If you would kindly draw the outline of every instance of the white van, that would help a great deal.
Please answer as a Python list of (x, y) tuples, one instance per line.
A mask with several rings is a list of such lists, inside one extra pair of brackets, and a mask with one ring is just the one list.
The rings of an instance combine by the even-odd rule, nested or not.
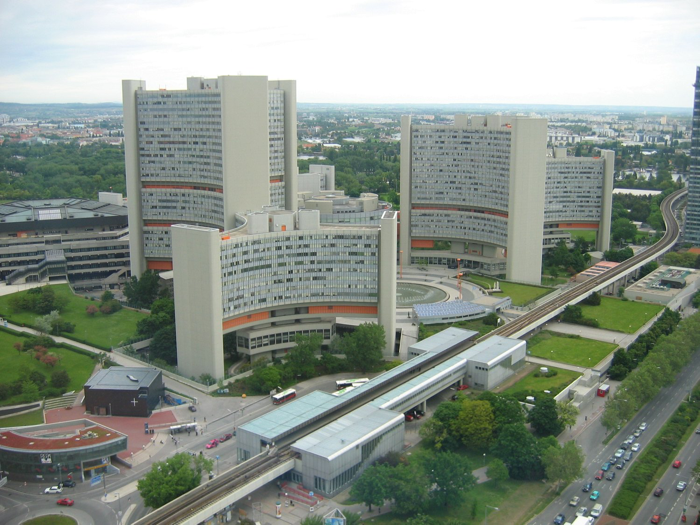
[(595, 504), (590, 512), (590, 516), (594, 517), (595, 518), (599, 517), (602, 513), (603, 509), (603, 505), (601, 504)]

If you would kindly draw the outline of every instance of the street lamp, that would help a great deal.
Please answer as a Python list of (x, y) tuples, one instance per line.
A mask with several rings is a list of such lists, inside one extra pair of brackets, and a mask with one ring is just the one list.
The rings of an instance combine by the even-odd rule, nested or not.
[(486, 464), (486, 453), (483, 453), (483, 458), (484, 468)]
[(497, 507), (493, 507), (488, 505), (485, 505), (485, 525), (487, 525), (488, 521), (488, 519), (487, 512), (489, 508), (493, 509), (493, 510), (497, 511), (501, 510)]
[(220, 456), (218, 455), (216, 455), (217, 467), (217, 477), (219, 474), (219, 462)]
[(61, 464), (59, 463), (57, 464), (59, 476), (59, 487), (63, 486), (62, 485), (61, 474)]
[(121, 525), (122, 510), (121, 509), (120, 494), (118, 493), (114, 493), (118, 498), (118, 503), (119, 507), (118, 514), (118, 521)]

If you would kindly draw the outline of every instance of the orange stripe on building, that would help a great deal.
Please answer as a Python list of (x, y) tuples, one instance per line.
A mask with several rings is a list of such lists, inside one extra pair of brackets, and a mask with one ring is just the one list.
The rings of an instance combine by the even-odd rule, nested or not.
[(145, 223), (144, 226), (147, 227), (171, 227), (172, 225), (172, 223)]
[(342, 305), (330, 305), (326, 306), (309, 306), (309, 314), (326, 314), (330, 313), (335, 314), (360, 314), (377, 315), (379, 309), (375, 306), (364, 306)]
[(411, 242), (411, 247), (414, 248), (434, 248), (434, 240), (433, 240), (412, 239)]
[(558, 228), (563, 229), (599, 229), (599, 223), (559, 223)]
[(173, 270), (173, 265), (172, 261), (153, 261), (149, 260), (147, 263), (147, 268), (150, 270), (155, 270), (166, 271)]
[(272, 179), (271, 178), (270, 183), (278, 183), (282, 182), (282, 179), (278, 179), (280, 178), (276, 179)]
[(167, 189), (190, 190), (207, 191), (212, 192), (223, 193), (223, 190), (220, 188), (212, 188), (192, 186), (180, 185), (165, 185), (151, 184), (143, 185), (143, 189)]
[(222, 324), (222, 329), (225, 330), (238, 326), (246, 324), (251, 322), (264, 320), (269, 318), (270, 316), (269, 312), (259, 312), (261, 313), (251, 314), (247, 315), (225, 321)]

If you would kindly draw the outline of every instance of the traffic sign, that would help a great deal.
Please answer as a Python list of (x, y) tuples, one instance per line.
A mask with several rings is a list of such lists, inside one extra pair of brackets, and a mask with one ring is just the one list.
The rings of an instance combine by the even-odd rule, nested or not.
[(93, 477), (92, 476), (90, 483), (91, 487), (96, 485), (102, 482), (102, 475), (98, 475)]

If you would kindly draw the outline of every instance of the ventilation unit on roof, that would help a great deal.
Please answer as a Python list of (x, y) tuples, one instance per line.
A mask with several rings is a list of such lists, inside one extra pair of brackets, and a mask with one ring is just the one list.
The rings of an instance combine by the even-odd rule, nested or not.
[(132, 381), (134, 382), (138, 382), (138, 379), (131, 375), (127, 375), (127, 378)]

